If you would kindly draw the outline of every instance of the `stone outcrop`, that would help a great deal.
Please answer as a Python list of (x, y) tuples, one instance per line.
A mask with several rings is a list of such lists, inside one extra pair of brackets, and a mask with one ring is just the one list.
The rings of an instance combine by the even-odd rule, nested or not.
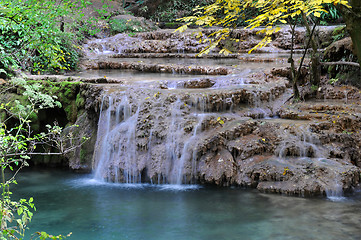
[(347, 37), (338, 41), (334, 42), (329, 46), (327, 48), (324, 55), (324, 59), (326, 59), (329, 61), (339, 61), (346, 55), (351, 55), (353, 51), (352, 39), (349, 37)]

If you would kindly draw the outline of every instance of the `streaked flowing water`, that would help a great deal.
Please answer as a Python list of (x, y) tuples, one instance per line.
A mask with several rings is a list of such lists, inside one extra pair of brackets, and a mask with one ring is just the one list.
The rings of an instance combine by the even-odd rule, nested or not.
[[(360, 222), (361, 200), (361, 193), (357, 192), (353, 195), (336, 202), (331, 201), (325, 198), (302, 198), (260, 193), (255, 190), (248, 190), (236, 188), (222, 188), (200, 187), (196, 185), (187, 185), (183, 186), (175, 185), (127, 184), (108, 183), (96, 181), (89, 175), (83, 175), (53, 170), (34, 169), (21, 172), (18, 177), (18, 185), (13, 188), (15, 198), (34, 196), (37, 209), (28, 233), (39, 231), (46, 231), (53, 234), (62, 234), (73, 233), (71, 239), (82, 240), (117, 239), (146, 239), (150, 240), (175, 239), (248, 239), (252, 240), (263, 239), (326, 239), (330, 240), (349, 239), (360, 239), (361, 235)], [(28, 235), (25, 239), (31, 239)]]

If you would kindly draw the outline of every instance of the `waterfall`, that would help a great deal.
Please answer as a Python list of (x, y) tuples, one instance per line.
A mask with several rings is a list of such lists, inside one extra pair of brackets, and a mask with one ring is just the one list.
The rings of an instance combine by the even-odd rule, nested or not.
[(110, 131), (111, 117), (111, 110), (112, 98), (110, 97), (108, 98), (109, 102), (109, 104), (108, 108), (104, 111), (104, 105), (105, 97), (103, 97), (101, 108), (100, 115), (98, 123), (97, 140), (95, 147), (94, 158), (94, 162), (96, 167), (95, 170), (95, 178), (98, 179), (103, 179), (103, 171), (108, 160), (110, 151), (109, 151), (107, 143), (108, 137)]
[[(178, 185), (191, 182), (197, 169), (195, 148), (205, 115), (207, 114), (193, 114), (189, 116), (184, 113), (185, 103), (179, 99), (167, 106), (163, 106), (161, 100), (156, 103), (158, 108), (150, 108), (152, 112), (160, 111), (160, 116), (154, 119), (147, 136), (139, 137), (143, 128), (141, 126), (144, 121), (144, 102), (131, 103), (126, 95), (119, 97), (120, 101), (114, 96), (110, 95), (103, 98), (98, 126), (98, 137), (96, 145), (93, 163), (94, 175), (95, 179), (115, 182), (132, 183), (140, 183), (143, 181), (148, 181), (154, 183), (166, 183)], [(156, 127), (163, 127), (166, 134), (165, 138), (159, 137), (159, 131)], [(192, 130), (185, 130), (185, 124), (191, 122)], [(107, 102), (109, 107), (105, 107)], [(143, 115), (139, 115), (142, 110)]]
[[(104, 99), (103, 100), (98, 126), (98, 137), (94, 157), (95, 178), (101, 180), (113, 181), (117, 182), (120, 179), (127, 183), (139, 183), (141, 180), (140, 174), (136, 169), (137, 152), (135, 142), (135, 135), (139, 108), (132, 116), (132, 110), (127, 97), (125, 96), (122, 98), (119, 104), (115, 109), (115, 120), (112, 113), (113, 109), (113, 97), (108, 96), (109, 105), (106, 110), (103, 109)], [(123, 177), (120, 176), (121, 169), (123, 173)], [(121, 161), (124, 165), (120, 169)]]
[[(180, 142), (182, 138), (177, 134), (171, 134), (173, 147), (174, 148), (170, 148), (170, 155), (172, 158), (172, 160), (177, 159), (174, 164), (170, 176), (170, 183), (175, 184), (183, 184), (183, 179), (184, 167), (187, 160), (192, 160), (191, 165), (192, 170), (191, 175), (196, 171), (195, 159), (195, 155), (196, 151), (192, 147), (196, 142), (198, 134), (201, 129), (203, 121), (205, 114), (200, 114), (196, 115), (196, 119), (197, 123), (194, 128), (191, 136), (185, 141), (182, 149), (180, 149)], [(179, 129), (176, 130), (179, 131)]]

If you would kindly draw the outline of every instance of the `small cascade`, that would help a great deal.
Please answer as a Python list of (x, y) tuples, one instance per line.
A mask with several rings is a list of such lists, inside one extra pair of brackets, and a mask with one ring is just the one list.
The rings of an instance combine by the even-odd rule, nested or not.
[(264, 108), (264, 106), (262, 103), (259, 93), (255, 92), (251, 92), (252, 94), (252, 99), (253, 109), (251, 109), (251, 114), (250, 112), (251, 117), (261, 119), (261, 118), (270, 119), (271, 113), (272, 112), (268, 109)]
[(316, 160), (318, 160), (318, 164), (324, 167), (328, 166), (330, 170), (328, 172), (330, 176), (325, 183), (324, 187), (325, 193), (328, 199), (332, 201), (341, 201), (345, 199), (343, 193), (342, 174), (343, 176), (342, 170), (339, 169), (336, 162), (330, 159), (322, 158), (320, 158)]
[(91, 55), (95, 54), (100, 56), (101, 55), (120, 54), (125, 53), (134, 49), (136, 49), (139, 43), (139, 38), (134, 37), (130, 37), (126, 34), (117, 34), (116, 36), (102, 39), (97, 39), (89, 41), (88, 43), (84, 45), (84, 50), (87, 55)]
[(184, 47), (185, 49), (185, 46), (184, 41), (179, 41), (179, 42), (177, 46), (177, 50), (178, 54), (184, 54), (185, 52)]
[(322, 158), (325, 157), (325, 153), (323, 153), (322, 149), (317, 142), (316, 138), (313, 135), (309, 128), (309, 127), (300, 126), (295, 128), (294, 134), (284, 133), (288, 135), (285, 141), (280, 145), (279, 156), (280, 158), (284, 158), (289, 156), (294, 157)]
[(346, 89), (344, 90), (345, 100), (345, 104), (348, 104), (348, 89)]
[[(298, 161), (307, 160), (310, 166), (325, 169), (327, 168), (326, 174), (329, 176), (326, 181), (322, 181), (321, 185), (328, 199), (335, 201), (339, 201), (344, 199), (343, 195), (343, 191), (342, 178), (341, 180), (342, 173), (339, 167), (339, 163), (333, 160), (327, 158), (328, 154), (327, 149), (324, 148), (318, 140), (318, 139), (308, 126), (300, 125), (302, 126), (295, 127), (291, 130), (292, 134), (285, 132), (288, 138), (283, 138), (286, 140), (280, 145), (279, 154), (279, 158), (282, 163), (286, 162), (285, 159), (293, 159), (297, 162)], [(289, 163), (292, 161), (288, 161)]]
[(181, 144), (181, 137), (183, 134), (182, 124), (178, 121), (182, 114), (180, 109), (182, 102), (178, 99), (173, 105), (171, 113), (171, 122), (169, 130), (170, 130), (167, 135), (166, 146), (166, 164), (168, 165), (168, 169), (170, 169), (169, 182), (173, 184), (180, 184), (178, 181), (178, 176), (180, 172), (181, 175), (182, 170), (183, 166), (179, 161)]
[(343, 190), (343, 189), (342, 185), (341, 185), (339, 180), (336, 178), (331, 186), (325, 189), (326, 197), (332, 201), (340, 201), (344, 199)]
[(109, 157), (109, 152), (107, 148), (108, 148), (106, 140), (108, 139), (109, 131), (110, 133), (111, 117), (111, 108), (112, 98), (110, 97), (108, 98), (109, 102), (109, 106), (105, 111), (104, 109), (105, 97), (103, 97), (98, 125), (98, 129), (97, 134), (98, 138), (97, 139), (94, 155), (94, 159), (93, 163), (95, 163), (95, 178), (98, 179), (103, 179), (103, 169), (105, 168), (105, 164), (106, 164)]
[[(190, 178), (192, 179), (193, 177), (193, 173), (196, 172), (196, 163), (195, 159), (196, 155), (196, 149), (193, 148), (196, 146), (196, 141), (198, 137), (198, 135), (202, 128), (202, 124), (205, 116), (205, 114), (198, 114), (200, 115), (196, 115), (196, 121), (197, 123), (194, 128), (191, 137), (188, 138), (184, 144), (182, 149), (179, 149), (179, 147), (174, 148), (181, 153), (180, 154), (174, 153), (173, 151), (172, 156), (176, 155), (180, 156), (179, 158), (173, 166), (170, 177), (171, 177), (170, 182), (172, 184), (182, 184), (183, 182), (184, 168), (187, 161), (191, 160), (191, 174)], [(175, 142), (179, 142), (180, 138), (175, 141)], [(179, 143), (177, 143), (177, 146), (179, 146)]]

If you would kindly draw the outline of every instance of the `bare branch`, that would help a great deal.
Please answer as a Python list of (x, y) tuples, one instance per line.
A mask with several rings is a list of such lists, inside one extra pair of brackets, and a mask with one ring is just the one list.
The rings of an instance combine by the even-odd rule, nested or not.
[(360, 64), (355, 62), (347, 62), (343, 61), (339, 61), (337, 62), (321, 62), (321, 65), (329, 66), (338, 65), (346, 65), (350, 66), (359, 67), (360, 69)]

